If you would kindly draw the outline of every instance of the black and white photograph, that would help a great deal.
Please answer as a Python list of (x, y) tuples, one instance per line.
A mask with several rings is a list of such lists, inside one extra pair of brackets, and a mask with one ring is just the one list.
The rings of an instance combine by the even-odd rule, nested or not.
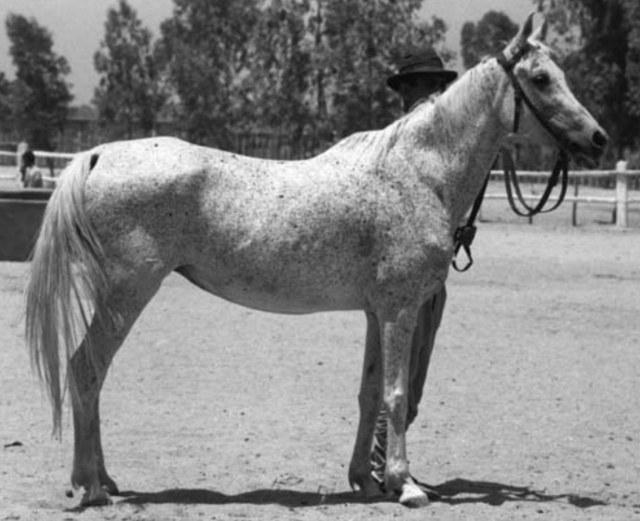
[(640, 521), (640, 1), (629, 0), (1, 0), (0, 19), (0, 521), (337, 520)]

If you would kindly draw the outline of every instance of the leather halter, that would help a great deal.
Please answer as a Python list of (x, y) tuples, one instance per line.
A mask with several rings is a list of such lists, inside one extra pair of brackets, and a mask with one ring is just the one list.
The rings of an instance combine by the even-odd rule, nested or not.
[[(503, 156), (505, 185), (508, 201), (513, 211), (519, 216), (530, 217), (540, 213), (547, 213), (556, 209), (563, 201), (566, 193), (568, 181), (568, 157), (565, 150), (570, 144), (566, 138), (558, 133), (526, 94), (513, 71), (514, 67), (531, 48), (528, 43), (517, 47), (514, 53), (508, 57), (503, 51), (496, 57), (497, 61), (502, 67), (510, 81), (514, 90), (514, 99), (515, 103), (513, 127), (513, 133), (517, 133), (521, 117), (523, 102), (537, 120), (554, 138), (560, 146), (557, 160), (543, 194), (537, 204), (533, 207), (528, 204), (522, 194), (517, 176), (515, 164), (510, 152), (505, 148), (500, 149)], [(454, 235), (454, 255), (452, 261), (453, 268), (459, 272), (465, 272), (472, 266), (473, 262), (470, 247), (476, 232), (476, 227), (474, 223), (481, 206), (490, 175), (490, 171), (486, 177), (483, 186), (474, 203), (465, 226), (458, 227)], [(553, 189), (557, 183), (562, 174), (562, 182), (560, 194), (557, 201), (549, 208), (545, 208), (546, 204)], [(462, 247), (467, 257), (467, 264), (460, 268), (456, 262), (457, 254)], [(517, 198), (523, 210), (517, 207), (514, 197), (514, 193)]]

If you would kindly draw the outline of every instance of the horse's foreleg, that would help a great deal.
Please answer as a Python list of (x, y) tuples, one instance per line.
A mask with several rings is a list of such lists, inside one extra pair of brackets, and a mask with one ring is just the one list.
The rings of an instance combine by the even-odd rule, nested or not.
[(74, 457), (71, 481), (74, 487), (83, 487), (85, 491), (81, 504), (85, 506), (110, 503), (109, 494), (118, 494), (117, 483), (107, 474), (101, 442), (99, 408), (99, 395), (112, 360), (141, 311), (159, 286), (159, 281), (153, 285), (137, 291), (133, 290), (113, 292), (106, 306), (114, 315), (100, 319), (94, 318), (82, 343), (71, 358), (69, 365), (74, 426)]
[(371, 474), (371, 464), (370, 455), (376, 419), (380, 408), (382, 372), (381, 352), (380, 328), (375, 314), (368, 312), (366, 316), (367, 322), (366, 342), (360, 392), (358, 397), (360, 413), (359, 423), (354, 450), (349, 469), (349, 481), (352, 487), (359, 490), (367, 497), (372, 497), (380, 494), (380, 487)]
[(417, 309), (407, 309), (401, 311), (394, 320), (380, 319), (382, 345), (383, 377), (383, 401), (388, 412), (387, 429), (387, 462), (385, 476), (386, 489), (399, 495), (401, 503), (406, 506), (417, 507), (428, 504), (428, 497), (416, 484), (410, 476), (406, 455), (406, 442), (405, 437), (408, 406), (408, 393), (411, 338), (415, 327)]

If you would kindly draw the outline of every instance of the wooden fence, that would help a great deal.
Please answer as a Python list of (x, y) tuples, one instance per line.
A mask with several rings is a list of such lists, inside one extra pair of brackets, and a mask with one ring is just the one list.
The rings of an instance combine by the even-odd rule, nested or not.
[[(637, 182), (640, 178), (640, 170), (591, 170), (589, 171), (569, 171), (569, 182), (574, 188), (572, 194), (568, 192), (565, 197), (564, 202), (574, 204), (574, 210), (578, 203), (587, 204), (610, 204), (615, 210), (617, 227), (625, 228), (629, 226), (629, 210), (631, 205), (640, 203), (640, 196), (635, 194), (630, 188), (637, 185)], [(593, 195), (580, 195), (579, 190), (580, 185), (595, 185), (594, 181), (601, 181), (608, 180), (609, 184), (613, 184), (614, 188), (611, 196)], [(529, 182), (529, 186), (533, 187), (540, 184), (545, 184), (550, 174), (537, 171), (520, 171), (517, 178), (524, 182)], [(506, 190), (498, 192), (490, 192), (485, 194), (485, 199), (507, 199)], [(533, 188), (529, 194), (523, 192), (523, 197), (529, 202), (534, 202), (540, 199), (540, 193), (536, 193)], [(491, 171), (491, 179), (503, 179), (504, 172), (500, 170)], [(553, 195), (549, 198), (550, 202), (557, 201), (557, 196)], [(575, 210), (572, 217), (572, 224), (576, 226)]]

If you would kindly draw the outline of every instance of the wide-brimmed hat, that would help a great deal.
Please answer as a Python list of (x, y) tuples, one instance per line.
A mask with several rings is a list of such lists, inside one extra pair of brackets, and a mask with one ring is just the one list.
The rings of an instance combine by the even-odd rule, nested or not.
[(398, 64), (398, 72), (387, 78), (387, 85), (394, 90), (398, 90), (403, 80), (413, 75), (428, 75), (432, 77), (442, 79), (445, 83), (449, 83), (456, 79), (459, 74), (455, 71), (445, 69), (443, 62), (433, 48), (427, 48), (412, 51), (404, 55), (400, 60)]

